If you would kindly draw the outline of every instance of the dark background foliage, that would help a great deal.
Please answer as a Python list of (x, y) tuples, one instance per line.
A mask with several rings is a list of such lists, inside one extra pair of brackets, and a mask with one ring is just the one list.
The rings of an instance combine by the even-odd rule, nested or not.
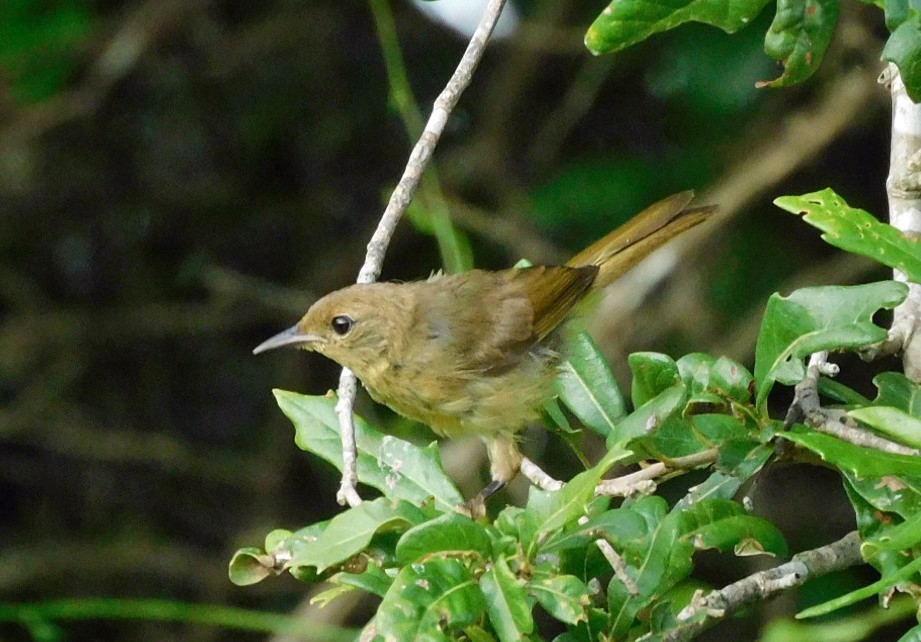
[[(368, 240), (412, 142), (388, 98), (389, 89), (375, 21), (365, 3), (277, 0), (262, 2), (11, 0), (0, 6), (0, 543), (0, 602), (88, 596), (169, 598), (288, 611), (303, 600), (306, 587), (286, 577), (243, 590), (228, 583), (225, 570), (230, 553), (276, 527), (294, 528), (335, 513), (336, 472), (294, 448), (291, 427), (272, 402), (271, 387), (318, 393), (336, 386), (337, 368), (317, 356), (286, 353), (252, 357), (252, 346), (295, 320), (316, 296), (354, 280)], [(888, 155), (888, 98), (875, 83), (885, 31), (878, 11), (846, 4), (838, 36), (819, 73), (806, 85), (778, 91), (754, 88), (779, 73), (761, 47), (770, 15), (735, 36), (692, 24), (614, 56), (593, 58), (581, 46), (583, 31), (603, 6), (595, 1), (522, 2), (517, 32), (492, 44), (435, 157), (442, 191), (479, 267), (504, 267), (524, 256), (536, 262), (560, 260), (661, 196), (689, 188), (725, 207), (721, 222), (694, 238), (642, 301), (616, 299), (601, 303), (591, 327), (626, 385), (625, 354), (635, 350), (724, 354), (751, 365), (759, 317), (768, 293), (808, 284), (847, 283), (884, 275), (874, 267), (825, 247), (813, 230), (770, 204), (775, 196), (832, 186), (855, 206), (883, 213)], [(769, 469), (754, 494), (760, 511), (780, 523), (795, 550), (822, 544), (852, 528), (853, 519), (834, 474)], [(463, 52), (465, 39), (400, 0), (392, 5), (410, 83), (425, 112)], [(424, 229), (425, 200), (412, 220), (401, 224), (385, 264), (384, 278), (411, 280), (441, 266), (437, 245)], [(175, 625), (91, 622), (66, 626), (73, 639), (259, 639), (257, 635)], [(564, 445), (537, 432), (527, 437), (529, 448), (557, 474), (572, 475), (575, 458), (551, 454)], [(423, 441), (430, 436), (359, 397), (360, 413)], [(445, 457), (454, 470), (483, 468), (476, 444), (451, 444)], [(705, 573), (717, 584), (742, 576), (741, 569), (710, 568)], [(872, 395), (868, 378), (849, 383)], [(468, 494), (484, 478), (467, 474)], [(521, 486), (500, 500), (521, 501)], [(779, 603), (773, 610), (788, 615), (795, 606)], [(26, 635), (12, 627), (2, 639)]]

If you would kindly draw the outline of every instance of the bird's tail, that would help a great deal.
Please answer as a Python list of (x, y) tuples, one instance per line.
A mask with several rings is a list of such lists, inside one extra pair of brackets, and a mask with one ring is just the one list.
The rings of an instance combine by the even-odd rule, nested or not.
[(571, 267), (598, 266), (599, 272), (592, 289), (606, 286), (622, 275), (650, 253), (671, 239), (704, 221), (718, 210), (716, 205), (687, 208), (694, 195), (693, 191), (685, 191), (666, 198), (650, 206), (627, 222), (570, 259), (566, 265)]

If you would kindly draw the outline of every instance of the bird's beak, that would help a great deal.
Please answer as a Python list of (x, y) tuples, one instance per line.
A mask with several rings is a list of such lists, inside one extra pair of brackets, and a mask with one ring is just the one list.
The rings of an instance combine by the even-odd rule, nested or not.
[(296, 325), (268, 339), (260, 344), (253, 350), (253, 354), (257, 354), (274, 349), (287, 346), (299, 346), (312, 343), (320, 343), (324, 341), (322, 337), (315, 335), (302, 333)]

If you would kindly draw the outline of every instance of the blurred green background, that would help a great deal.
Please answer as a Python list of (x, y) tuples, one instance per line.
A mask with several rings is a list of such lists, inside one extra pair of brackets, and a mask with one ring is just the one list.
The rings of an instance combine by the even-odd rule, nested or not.
[[(274, 386), (319, 395), (336, 385), (338, 369), (320, 357), (289, 352), (252, 357), (252, 346), (295, 321), (316, 296), (354, 281), (368, 240), (413, 143), (390, 89), (407, 80), (425, 116), (464, 50), (466, 37), (405, 2), (105, 0), (1, 0), (0, 16), (0, 603), (69, 597), (162, 598), (291, 612), (311, 589), (286, 576), (246, 589), (229, 584), (225, 567), (234, 549), (260, 543), (272, 527), (294, 528), (335, 514), (336, 470), (297, 451), (291, 427), (272, 402)], [(455, 225), (441, 243), (455, 246), (455, 260), (498, 269), (525, 257), (535, 262), (558, 262), (662, 196), (694, 187), (700, 202), (722, 203), (722, 217), (612, 288), (589, 324), (623, 385), (630, 386), (624, 355), (637, 350), (722, 353), (749, 365), (766, 295), (801, 286), (885, 278), (885, 272), (826, 247), (812, 229), (770, 204), (775, 196), (832, 187), (853, 205), (884, 214), (888, 147), (888, 95), (875, 83), (885, 34), (880, 11), (853, 3), (844, 6), (837, 37), (819, 73), (804, 86), (777, 91), (754, 86), (781, 73), (760, 48), (774, 8), (734, 37), (701, 25), (686, 26), (614, 56), (593, 59), (581, 45), (584, 31), (604, 5), (596, 0), (517, 1), (503, 38), (495, 40), (451, 120), (410, 217), (400, 225), (384, 266), (385, 279), (418, 279), (443, 266), (438, 243), (429, 233), (447, 211)], [(799, 468), (766, 473), (753, 495), (759, 512), (779, 522), (795, 551), (826, 543), (854, 525), (833, 475)], [(267, 635), (180, 624), (83, 620), (61, 625), (67, 640), (258, 640)], [(445, 462), (469, 495), (486, 479), (482, 453), (476, 442), (446, 445)], [(538, 431), (526, 435), (526, 448), (558, 475), (572, 475), (577, 464), (559, 440)], [(375, 406), (361, 392), (358, 408), (366, 417), (422, 442), (432, 435)], [(788, 616), (815, 597), (793, 595), (738, 625), (749, 638), (771, 617)], [(314, 612), (316, 618), (359, 626), (374, 609), (370, 601)], [(706, 567), (702, 574), (716, 586), (740, 577), (752, 567)], [(0, 640), (31, 639), (22, 627), (0, 624)], [(384, 53), (406, 61), (389, 82)], [(522, 501), (520, 484), (498, 501)], [(872, 396), (867, 374), (851, 384)], [(385, 37), (391, 18), (399, 43)]]

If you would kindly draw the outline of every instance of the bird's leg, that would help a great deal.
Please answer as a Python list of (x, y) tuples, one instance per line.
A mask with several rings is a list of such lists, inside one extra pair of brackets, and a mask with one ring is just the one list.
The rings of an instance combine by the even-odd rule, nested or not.
[(544, 490), (557, 490), (564, 486), (562, 482), (551, 477), (532, 461), (522, 455), (515, 440), (509, 437), (486, 439), (487, 451), (491, 465), (492, 482), (479, 494), (485, 499), (502, 488), (520, 472), (533, 484)]

